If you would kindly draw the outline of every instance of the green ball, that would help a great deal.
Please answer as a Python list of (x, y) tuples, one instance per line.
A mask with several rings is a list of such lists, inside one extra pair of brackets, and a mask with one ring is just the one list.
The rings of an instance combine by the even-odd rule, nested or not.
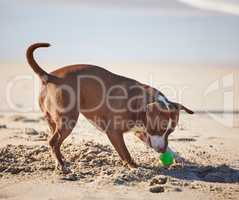
[(160, 156), (160, 160), (163, 165), (166, 166), (171, 166), (169, 165), (173, 164), (174, 160), (174, 156), (173, 155), (170, 151), (166, 151), (166, 152), (161, 154)]

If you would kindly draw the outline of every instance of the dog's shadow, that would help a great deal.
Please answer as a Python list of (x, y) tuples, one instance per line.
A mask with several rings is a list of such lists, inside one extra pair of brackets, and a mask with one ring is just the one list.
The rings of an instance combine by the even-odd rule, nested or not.
[(194, 180), (215, 183), (215, 182), (220, 183), (239, 183), (239, 171), (238, 169), (234, 169), (229, 166), (225, 165), (221, 165), (217, 166), (218, 167), (207, 165), (209, 166), (200, 166), (196, 164), (191, 163), (183, 166), (176, 166), (168, 169), (164, 168), (159, 169), (156, 167), (148, 167), (154, 170), (158, 170), (159, 174), (168, 176), (183, 180), (194, 181)]

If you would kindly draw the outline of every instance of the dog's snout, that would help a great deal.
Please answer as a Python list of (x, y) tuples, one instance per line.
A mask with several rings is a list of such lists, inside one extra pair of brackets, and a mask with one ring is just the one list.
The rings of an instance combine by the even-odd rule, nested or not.
[(167, 142), (164, 140), (166, 139), (160, 136), (150, 136), (149, 139), (150, 137), (149, 142), (150, 140), (150, 145), (156, 152), (160, 153), (164, 153), (166, 151), (167, 147)]
[(167, 148), (165, 147), (161, 148), (163, 147), (158, 147), (160, 148), (154, 148), (155, 151), (159, 153), (165, 153)]
[(164, 148), (160, 148), (159, 151), (161, 153), (165, 153), (167, 148), (165, 146)]

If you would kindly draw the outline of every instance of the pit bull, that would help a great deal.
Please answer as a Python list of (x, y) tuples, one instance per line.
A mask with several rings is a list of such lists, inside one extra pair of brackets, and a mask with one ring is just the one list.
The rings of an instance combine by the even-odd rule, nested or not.
[(183, 110), (190, 114), (194, 112), (180, 104), (168, 100), (161, 92), (154, 88), (132, 79), (117, 75), (103, 68), (93, 65), (81, 64), (62, 67), (50, 73), (48, 73), (41, 68), (35, 60), (33, 54), (36, 49), (42, 47), (50, 47), (49, 43), (37, 43), (30, 46), (27, 50), (26, 55), (28, 63), (41, 80), (41, 89), (39, 99), (40, 108), (49, 126), (51, 134), (49, 143), (52, 153), (56, 160), (56, 167), (64, 172), (67, 171), (63, 156), (60, 150), (61, 145), (65, 139), (69, 136), (76, 124), (80, 113), (84, 116), (99, 129), (106, 133), (110, 141), (119, 155), (122, 161), (130, 167), (135, 168), (137, 165), (130, 155), (124, 141), (124, 133), (134, 131), (135, 135), (147, 145), (152, 148), (157, 152), (164, 152), (171, 149), (168, 146), (168, 135), (173, 132), (178, 122), (180, 110)]

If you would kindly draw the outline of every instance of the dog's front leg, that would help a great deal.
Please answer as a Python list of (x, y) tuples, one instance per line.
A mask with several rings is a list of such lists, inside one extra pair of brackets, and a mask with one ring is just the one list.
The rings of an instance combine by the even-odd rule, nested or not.
[(130, 153), (129, 153), (124, 141), (123, 134), (124, 133), (117, 132), (113, 132), (111, 133), (107, 133), (107, 135), (115, 149), (119, 155), (124, 164), (131, 168), (136, 168), (137, 166), (137, 165), (133, 159), (131, 157)]

